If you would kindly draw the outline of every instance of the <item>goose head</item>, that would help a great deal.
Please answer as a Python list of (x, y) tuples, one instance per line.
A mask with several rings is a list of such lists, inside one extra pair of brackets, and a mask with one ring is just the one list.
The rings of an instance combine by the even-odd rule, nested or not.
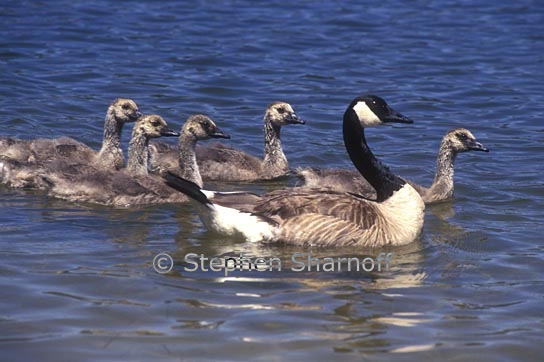
[(469, 130), (462, 128), (458, 128), (449, 131), (444, 138), (444, 143), (449, 147), (455, 152), (459, 153), (463, 152), (476, 151), (489, 152), (489, 149), (484, 146), (479, 142), (477, 140)]
[(133, 122), (137, 121), (142, 115), (134, 101), (130, 99), (118, 98), (112, 102), (108, 110), (108, 114), (110, 114), (118, 121), (122, 123), (126, 123)]
[(374, 95), (366, 95), (357, 97), (353, 100), (348, 108), (348, 111), (352, 110), (363, 128), (371, 127), (393, 122), (402, 123), (413, 123), (413, 120), (410, 119), (391, 108), (382, 98)]
[(290, 104), (285, 102), (278, 101), (270, 104), (266, 110), (265, 119), (271, 122), (274, 126), (279, 127), (290, 124), (305, 124), (305, 121), (297, 116), (297, 115)]
[(138, 119), (138, 120), (134, 126), (134, 133), (139, 133), (145, 135), (147, 139), (153, 138), (157, 138), (167, 136), (179, 136), (179, 133), (174, 131), (169, 128), (165, 120), (161, 116), (157, 115), (145, 115)]
[(181, 133), (185, 135), (190, 135), (196, 140), (204, 140), (212, 138), (219, 138), (230, 139), (230, 136), (218, 128), (216, 125), (208, 116), (200, 114), (196, 114), (190, 116), (187, 120), (182, 129)]
[(403, 187), (405, 183), (402, 179), (394, 174), (375, 157), (369, 148), (366, 142), (364, 132), (364, 128), (374, 126), (389, 122), (408, 123), (413, 123), (413, 121), (407, 117), (392, 109), (382, 98), (370, 95), (371, 96), (361, 96), (354, 98), (344, 113), (343, 122), (343, 133), (344, 143), (349, 156), (354, 165), (363, 177), (373, 186), (376, 191), (378, 201), (384, 201), (397, 191)]

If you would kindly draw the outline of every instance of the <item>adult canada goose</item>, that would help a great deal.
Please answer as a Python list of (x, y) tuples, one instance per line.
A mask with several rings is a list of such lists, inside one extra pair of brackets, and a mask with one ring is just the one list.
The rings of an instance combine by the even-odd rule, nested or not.
[[(147, 115), (136, 121), (129, 146), (129, 157), (126, 169), (115, 171), (105, 170), (90, 166), (61, 164), (47, 177), (51, 185), (48, 195), (72, 201), (96, 203), (105, 205), (124, 206), (187, 201), (187, 197), (166, 186), (160, 177), (148, 174), (149, 159), (148, 144), (150, 139), (165, 136), (180, 136), (180, 139), (193, 139), (192, 150), (194, 159), (194, 146), (197, 140), (222, 137), (226, 138), (230, 137), (219, 130), (209, 117), (202, 115), (194, 115), (189, 117), (182, 129), (182, 134), (170, 130), (162, 117), (155, 115)], [(182, 175), (195, 182), (200, 179), (197, 168)]]
[(247, 241), (274, 242), (298, 245), (343, 246), (349, 245), (372, 247), (386, 245), (400, 245), (412, 242), (419, 234), (423, 224), (425, 204), (415, 189), (377, 160), (367, 145), (363, 128), (388, 122), (412, 123), (412, 121), (389, 107), (384, 100), (376, 96), (359, 96), (351, 102), (344, 114), (343, 121), (343, 133), (345, 146), (354, 165), (376, 190), (377, 200), (370, 200), (358, 194), (341, 192), (328, 189), (293, 188), (277, 190), (261, 196), (238, 192), (226, 193), (203, 190), (193, 183), (182, 179), (171, 173), (165, 174), (166, 182), (177, 190), (186, 194), (197, 202), (200, 216), (207, 228), (229, 235), (241, 234)]
[(103, 140), (101, 149), (97, 152), (86, 145), (69, 137), (61, 137), (57, 139), (49, 139), (41, 138), (30, 140), (22, 140), (11, 137), (0, 139), (0, 156), (21, 162), (45, 162), (58, 159), (64, 159), (71, 162), (84, 163), (92, 163), (97, 166), (112, 170), (124, 167), (124, 156), (121, 147), (121, 133), (125, 123), (135, 122), (141, 115), (134, 100), (120, 98), (113, 101), (108, 108), (105, 119)]
[[(196, 147), (196, 157), (203, 180), (228, 181), (250, 181), (272, 179), (285, 175), (289, 169), (287, 159), (282, 148), (280, 136), (281, 127), (290, 124), (302, 124), (306, 122), (298, 117), (291, 105), (285, 102), (273, 102), (268, 107), (264, 116), (264, 159), (258, 158), (240, 150), (218, 143), (207, 146)], [(179, 173), (178, 154), (176, 149), (164, 144), (158, 144), (151, 149), (153, 154), (152, 163), (152, 170), (158, 167)]]
[[(432, 185), (428, 188), (417, 184), (409, 180), (404, 180), (418, 191), (425, 203), (430, 203), (445, 200), (453, 197), (454, 187), (454, 162), (458, 153), (473, 151), (478, 151), (489, 152), (489, 150), (480, 143), (476, 139), (469, 130), (462, 128), (449, 130), (443, 138), (438, 152), (436, 173)], [(329, 169), (307, 168), (300, 168), (295, 171), (304, 179), (304, 186), (313, 188), (318, 187), (329, 187), (339, 191), (352, 192), (357, 193), (371, 199), (375, 199), (376, 193), (373, 187), (357, 171), (345, 169)]]

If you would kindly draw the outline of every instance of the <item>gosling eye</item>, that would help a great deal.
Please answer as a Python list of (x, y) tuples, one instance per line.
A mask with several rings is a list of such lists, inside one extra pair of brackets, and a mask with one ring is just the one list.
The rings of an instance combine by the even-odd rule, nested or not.
[(160, 125), (159, 121), (155, 120), (150, 123), (153, 125), (151, 126), (156, 127)]
[(469, 137), (465, 134), (459, 134), (458, 133), (457, 138), (462, 141), (466, 141), (468, 138)]
[(130, 107), (130, 105), (125, 103), (125, 104), (122, 105), (122, 109), (124, 110), (128, 110)]

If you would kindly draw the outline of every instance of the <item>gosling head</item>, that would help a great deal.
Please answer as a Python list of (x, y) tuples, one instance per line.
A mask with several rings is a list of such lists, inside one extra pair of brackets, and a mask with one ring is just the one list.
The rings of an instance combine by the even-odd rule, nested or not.
[(208, 116), (200, 114), (196, 114), (190, 116), (187, 120), (182, 129), (181, 133), (185, 135), (191, 135), (194, 139), (199, 140), (204, 140), (212, 138), (219, 138), (230, 139), (230, 136), (218, 128), (216, 125)]
[(348, 111), (353, 111), (358, 119), (363, 128), (371, 127), (393, 122), (400, 123), (412, 123), (414, 121), (391, 108), (381, 97), (373, 95), (365, 95), (357, 97), (353, 100), (347, 110)]
[(271, 122), (275, 126), (279, 127), (290, 124), (304, 124), (306, 123), (303, 119), (299, 118), (289, 103), (277, 101), (270, 104), (266, 111), (265, 118)]
[(479, 142), (477, 140), (469, 130), (462, 128), (458, 128), (449, 131), (444, 138), (444, 143), (454, 151), (458, 153), (472, 151), (478, 151), (489, 152), (489, 149), (485, 147)]
[(168, 127), (167, 123), (161, 116), (152, 114), (153, 115), (144, 115), (138, 120), (134, 126), (133, 135), (136, 133), (144, 135), (147, 139), (154, 138), (173, 136), (178, 137), (179, 133), (172, 130)]
[(134, 101), (130, 99), (120, 98), (114, 100), (108, 109), (108, 115), (112, 116), (119, 122), (123, 123), (134, 122), (138, 120), (142, 115)]

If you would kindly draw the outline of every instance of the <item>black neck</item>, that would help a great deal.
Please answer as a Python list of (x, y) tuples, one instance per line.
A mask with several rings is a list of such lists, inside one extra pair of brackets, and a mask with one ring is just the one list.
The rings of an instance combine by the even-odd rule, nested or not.
[(344, 115), (343, 128), (344, 143), (351, 160), (357, 169), (361, 174), (374, 188), (377, 194), (377, 201), (384, 201), (390, 197), (393, 193), (401, 188), (406, 183), (401, 178), (395, 175), (375, 157), (369, 148), (365, 139), (364, 130), (361, 125), (355, 112), (350, 107)]

